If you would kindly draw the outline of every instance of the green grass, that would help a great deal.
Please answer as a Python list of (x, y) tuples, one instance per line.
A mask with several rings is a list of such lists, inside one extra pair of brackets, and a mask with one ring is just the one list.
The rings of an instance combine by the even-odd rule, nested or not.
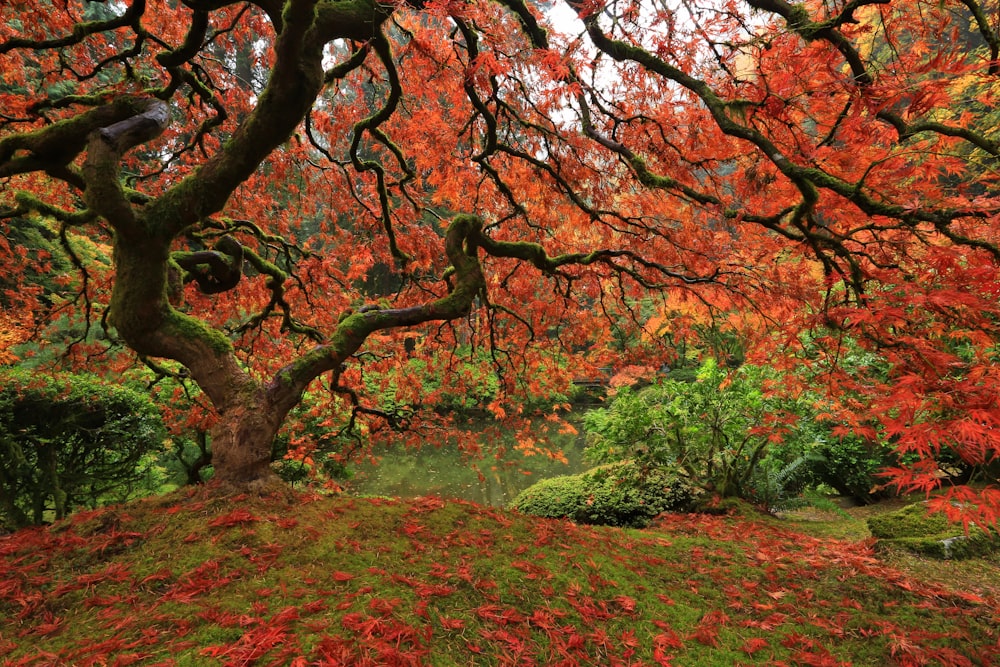
[(995, 664), (1000, 650), (1000, 621), (996, 597), (954, 591), (907, 576), (877, 559), (863, 535), (811, 536), (817, 522), (789, 522), (745, 512), (732, 516), (666, 516), (656, 527), (642, 531), (584, 527), (560, 521), (534, 519), (468, 503), (427, 498), (405, 501), (340, 497), (225, 498), (187, 492), (75, 516), (57, 526), (0, 537), (0, 658), (4, 665), (649, 665), (976, 665)]

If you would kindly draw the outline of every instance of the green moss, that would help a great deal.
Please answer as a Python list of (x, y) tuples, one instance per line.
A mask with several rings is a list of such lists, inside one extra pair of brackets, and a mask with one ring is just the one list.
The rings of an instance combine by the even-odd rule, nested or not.
[(199, 339), (206, 341), (216, 354), (223, 355), (232, 353), (233, 349), (232, 343), (224, 333), (209, 326), (201, 320), (177, 311), (172, 311), (166, 326), (172, 335), (194, 340)]
[(23, 639), (3, 646), (9, 663), (170, 662), (180, 665), (231, 664), (290, 664), (296, 657), (312, 663), (395, 664), (403, 654), (425, 665), (499, 665), (518, 650), (523, 664), (654, 664), (667, 661), (692, 667), (744, 664), (894, 664), (903, 650), (941, 657), (948, 664), (988, 664), (996, 646), (995, 626), (986, 606), (896, 585), (855, 546), (811, 539), (768, 522), (734, 517), (676, 516), (664, 528), (642, 531), (597, 528), (526, 518), (490, 508), (432, 498), (398, 501), (303, 497), (299, 499), (207, 496), (203, 491), (189, 490), (68, 521), (53, 530), (24, 532), (8, 543), (0, 561), (13, 575), (8, 596), (0, 595), (0, 632)]
[[(274, 282), (274, 286), (279, 285), (288, 279), (288, 275), (275, 264), (265, 259), (255, 252), (248, 248), (243, 248), (243, 253), (245, 258), (256, 270), (262, 274), (268, 275)], [(271, 287), (273, 283), (269, 282), (268, 286)]]
[(171, 267), (176, 272), (179, 267), (173, 262), (166, 243), (157, 238), (126, 239), (117, 236), (115, 248), (117, 276), (111, 303), (111, 321), (132, 345), (138, 345), (138, 351), (142, 352), (142, 338), (156, 330), (166, 335), (188, 340), (202, 340), (218, 355), (232, 354), (231, 341), (222, 332), (211, 327), (202, 321), (172, 308), (169, 304), (169, 275)]
[(995, 550), (997, 541), (986, 533), (973, 529), (968, 536), (960, 533), (947, 537), (936, 536), (926, 537), (906, 537), (889, 540), (884, 540), (879, 543), (880, 548), (892, 547), (901, 548), (916, 554), (941, 559), (964, 559), (981, 557)]
[(72, 226), (79, 226), (92, 221), (97, 217), (90, 211), (70, 212), (55, 206), (27, 192), (19, 191), (15, 194), (15, 201), (22, 207), (36, 212), (43, 216), (67, 223)]
[(644, 159), (635, 155), (630, 158), (630, 164), (642, 180), (648, 185), (655, 188), (670, 189), (677, 186), (678, 182), (671, 178), (654, 174), (649, 170)]
[(996, 533), (970, 524), (967, 534), (962, 526), (950, 523), (944, 514), (928, 514), (926, 503), (917, 503), (903, 508), (898, 511), (870, 517), (867, 522), (872, 535), (879, 539), (880, 548), (898, 547), (915, 553), (943, 559), (958, 559), (982, 556), (995, 550), (1000, 544)]
[(788, 10), (788, 14), (786, 19), (789, 26), (795, 30), (803, 32), (803, 36), (807, 39), (806, 34), (807, 29), (812, 26), (812, 21), (808, 11), (804, 7), (797, 5), (789, 5)]
[(927, 507), (922, 503), (917, 503), (903, 508), (898, 511), (875, 516), (868, 519), (869, 528), (874, 537), (886, 539), (892, 539), (912, 537), (925, 537), (945, 533), (954, 528), (943, 514), (928, 514)]

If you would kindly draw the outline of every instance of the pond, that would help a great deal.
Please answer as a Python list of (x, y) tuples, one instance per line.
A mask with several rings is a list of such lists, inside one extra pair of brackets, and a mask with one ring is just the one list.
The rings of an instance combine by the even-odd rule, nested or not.
[[(430, 495), (467, 500), (482, 504), (503, 507), (510, 503), (521, 490), (542, 479), (581, 472), (591, 467), (583, 458), (584, 440), (579, 413), (566, 419), (577, 428), (577, 434), (560, 432), (552, 423), (541, 418), (533, 421), (533, 432), (540, 448), (547, 446), (551, 451), (561, 451), (566, 460), (559, 461), (542, 454), (526, 455), (513, 447), (516, 443), (514, 434), (504, 434), (498, 439), (489, 435), (478, 438), (483, 450), (483, 457), (471, 459), (453, 447), (426, 445), (417, 450), (395, 447), (382, 450), (378, 464), (365, 464), (354, 467), (355, 475), (346, 485), (349, 492), (356, 494), (407, 497)], [(472, 433), (489, 433), (496, 423), (488, 419), (479, 419), (464, 427)]]

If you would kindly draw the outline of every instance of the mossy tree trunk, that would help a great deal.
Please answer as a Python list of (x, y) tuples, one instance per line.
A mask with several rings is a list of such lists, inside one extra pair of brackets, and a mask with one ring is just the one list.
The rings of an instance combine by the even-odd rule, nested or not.
[[(265, 382), (250, 374), (240, 363), (226, 334), (175, 308), (170, 301), (170, 272), (178, 268), (183, 253), (171, 254), (175, 240), (224, 209), (229, 198), (301, 124), (327, 84), (362, 64), (369, 50), (360, 48), (335, 75), (322, 69), (326, 44), (339, 40), (369, 43), (387, 68), (392, 55), (381, 29), (396, 7), (371, 0), (336, 2), (321, 0), (255, 3), (267, 13), (276, 33), (271, 74), (254, 107), (220, 148), (189, 174), (154, 198), (123, 188), (122, 165), (126, 154), (138, 146), (151, 144), (170, 124), (172, 88), (120, 95), (104, 102), (94, 97), (93, 109), (0, 143), (0, 164), (9, 174), (45, 170), (82, 191), (87, 210), (74, 217), (72, 225), (102, 220), (114, 231), (115, 276), (108, 318), (120, 337), (141, 356), (172, 359), (183, 365), (210, 401), (219, 417), (211, 436), (216, 480), (249, 486), (274, 479), (269, 466), (272, 441), (285, 418), (310, 383), (322, 374), (342, 367), (374, 331), (463, 317), (486, 288), (477, 253), (520, 259), (548, 273), (565, 264), (588, 264), (606, 258), (602, 252), (549, 257), (538, 244), (495, 241), (484, 234), (479, 218), (465, 214), (454, 217), (443, 240), (449, 263), (447, 293), (417, 306), (346, 313), (320, 343)], [(187, 259), (226, 271), (225, 277), (206, 275), (197, 284), (208, 294), (234, 287), (242, 266), (243, 252), (212, 252), (187, 253)], [(168, 69), (189, 57), (187, 44), (156, 57)], [(85, 156), (80, 172), (66, 166)], [(55, 210), (39, 200), (34, 206), (45, 213)], [(192, 45), (201, 39), (192, 25)], [(13, 156), (23, 154), (31, 157), (10, 161)]]
[[(309, 362), (296, 365), (294, 372), (283, 372), (281, 382), (261, 383), (241, 366), (226, 335), (175, 309), (168, 298), (172, 243), (187, 228), (222, 210), (230, 196), (293, 131), (306, 115), (324, 85), (322, 61), (324, 45), (333, 40), (371, 33), (388, 17), (388, 11), (364, 1), (347, 5), (301, 1), (288, 3), (283, 12), (269, 12), (276, 29), (275, 60), (270, 80), (253, 112), (238, 127), (227, 144), (190, 175), (153, 200), (137, 200), (121, 186), (121, 165), (125, 153), (160, 136), (170, 121), (169, 105), (155, 97), (130, 96), (117, 99), (95, 111), (52, 127), (34, 138), (37, 150), (59, 141), (71, 151), (87, 153), (82, 173), (87, 206), (114, 229), (116, 275), (108, 319), (125, 342), (139, 354), (176, 360), (183, 364), (214, 406), (219, 418), (211, 433), (215, 478), (223, 483), (256, 484), (274, 479), (269, 467), (273, 440), (283, 420), (311, 380), (324, 370), (339, 365), (360, 346), (370, 329), (354, 327), (349, 335), (333, 335), (338, 344), (321, 347), (311, 353)], [(336, 9), (336, 21), (327, 15)]]

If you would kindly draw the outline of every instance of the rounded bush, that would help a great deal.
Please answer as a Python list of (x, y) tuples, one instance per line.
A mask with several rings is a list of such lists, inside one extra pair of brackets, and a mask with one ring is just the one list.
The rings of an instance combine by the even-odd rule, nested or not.
[(546, 518), (568, 518), (574, 515), (577, 509), (582, 503), (584, 482), (581, 475), (569, 475), (567, 476), (558, 476), (542, 480), (521, 491), (512, 502), (511, 507), (516, 510), (523, 513)]
[(585, 524), (633, 527), (645, 527), (658, 514), (668, 511), (685, 511), (692, 507), (694, 494), (691, 486), (684, 478), (672, 471), (659, 470), (642, 476), (626, 463), (599, 467), (577, 475), (555, 477), (543, 480), (522, 491), (513, 501), (512, 508), (525, 514), (548, 518), (564, 518)]
[(853, 499), (862, 505), (871, 505), (889, 494), (884, 488), (880, 472), (888, 466), (897, 465), (899, 461), (892, 447), (887, 444), (869, 441), (856, 437), (844, 437), (842, 438), (831, 438), (816, 449), (810, 465), (814, 482), (823, 483), (833, 488), (842, 495)]

